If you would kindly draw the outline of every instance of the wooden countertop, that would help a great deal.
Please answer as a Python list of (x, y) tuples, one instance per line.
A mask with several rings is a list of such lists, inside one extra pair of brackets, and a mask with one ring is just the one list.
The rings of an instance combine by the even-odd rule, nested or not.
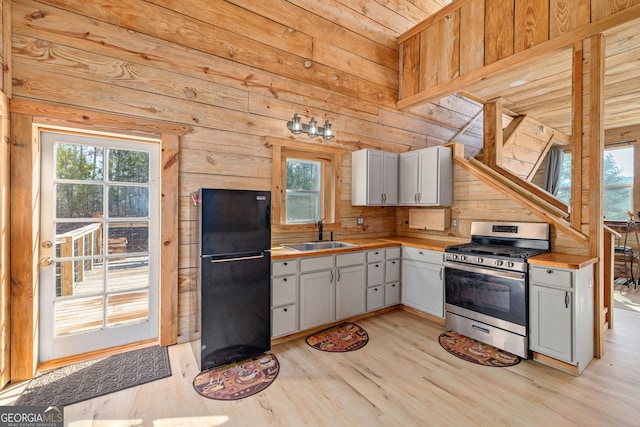
[(594, 264), (598, 261), (598, 257), (592, 257), (576, 255), (555, 253), (547, 253), (539, 255), (527, 259), (527, 262), (531, 265), (537, 265), (560, 268), (571, 269), (579, 269)]
[(296, 257), (319, 256), (356, 251), (377, 249), (382, 248), (398, 246), (411, 246), (429, 250), (441, 251), (444, 252), (445, 248), (453, 244), (460, 243), (460, 241), (423, 239), (398, 237), (387, 237), (383, 238), (344, 239), (339, 240), (356, 246), (352, 247), (324, 250), (299, 252), (279, 246), (275, 246), (271, 248), (271, 259), (275, 260)]
[[(356, 245), (353, 247), (324, 250), (300, 252), (278, 246), (271, 247), (271, 259), (276, 260), (297, 257), (303, 257), (329, 255), (356, 251), (376, 249), (397, 246), (408, 246), (443, 252), (450, 245), (467, 242), (465, 240), (444, 239), (424, 239), (404, 237), (393, 237), (351, 239), (339, 240)], [(570, 254), (550, 253), (545, 253), (528, 259), (528, 264), (560, 268), (573, 269), (579, 269), (598, 262), (598, 257), (590, 257)]]

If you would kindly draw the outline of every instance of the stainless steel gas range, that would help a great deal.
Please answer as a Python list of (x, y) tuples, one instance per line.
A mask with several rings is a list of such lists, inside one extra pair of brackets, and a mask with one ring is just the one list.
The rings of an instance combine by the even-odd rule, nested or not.
[(550, 250), (549, 233), (549, 225), (542, 223), (510, 222), (473, 222), (471, 226), (471, 242), (446, 248), (445, 253), (445, 318), (446, 328), (517, 355), (524, 358), (528, 358), (528, 269), (527, 258)]

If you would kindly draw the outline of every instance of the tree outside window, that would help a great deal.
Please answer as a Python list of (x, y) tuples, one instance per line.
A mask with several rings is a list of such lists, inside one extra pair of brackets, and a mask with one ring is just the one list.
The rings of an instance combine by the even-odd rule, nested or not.
[[(604, 161), (603, 170), (604, 188), (603, 192), (605, 221), (627, 221), (629, 211), (633, 211), (633, 169), (634, 148), (630, 146), (622, 148), (612, 148), (604, 150)], [(563, 159), (559, 181), (559, 189), (557, 198), (569, 205), (571, 196), (571, 153), (565, 153)]]

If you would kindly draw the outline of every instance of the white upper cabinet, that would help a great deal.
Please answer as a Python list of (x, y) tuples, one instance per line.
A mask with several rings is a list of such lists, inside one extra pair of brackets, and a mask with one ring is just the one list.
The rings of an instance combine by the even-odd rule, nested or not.
[(452, 150), (448, 147), (438, 146), (419, 150), (401, 153), (400, 157), (399, 200), (398, 205), (433, 206), (448, 206), (452, 205), (453, 178)]
[(366, 149), (352, 152), (352, 205), (396, 205), (398, 200), (398, 154), (376, 150)]

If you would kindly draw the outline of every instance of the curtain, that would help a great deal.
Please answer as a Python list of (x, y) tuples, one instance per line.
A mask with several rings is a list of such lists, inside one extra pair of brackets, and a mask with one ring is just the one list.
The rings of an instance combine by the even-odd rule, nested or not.
[(544, 187), (546, 191), (555, 196), (557, 195), (559, 187), (559, 181), (563, 157), (563, 150), (559, 149), (554, 149), (549, 151), (548, 156), (548, 160), (546, 172), (545, 171)]

